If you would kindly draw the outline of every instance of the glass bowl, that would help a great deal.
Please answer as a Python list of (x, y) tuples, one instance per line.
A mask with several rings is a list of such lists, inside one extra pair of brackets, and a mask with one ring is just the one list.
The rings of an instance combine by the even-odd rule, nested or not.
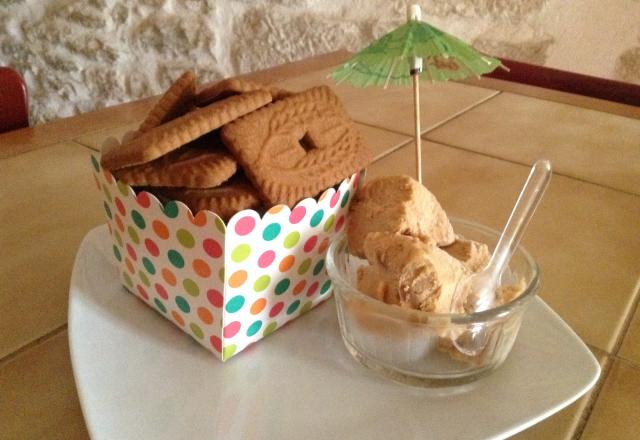
[[(525, 310), (539, 290), (539, 270), (536, 262), (524, 248), (518, 247), (500, 281), (500, 286), (514, 285), (520, 281), (524, 283), (524, 291), (516, 298), (507, 304), (475, 314), (438, 314), (406, 309), (371, 298), (357, 289), (357, 268), (367, 262), (349, 253), (345, 234), (336, 238), (329, 248), (326, 261), (328, 272), (334, 286), (334, 293), (341, 334), (346, 347), (355, 359), (364, 365), (396, 381), (421, 386), (447, 386), (468, 383), (491, 372), (503, 363), (510, 351), (516, 338)], [(476, 223), (457, 219), (450, 219), (456, 233), (470, 239), (486, 243), (492, 250), (499, 237), (499, 233)], [(482, 335), (483, 343), (471, 353), (457, 348), (470, 335)]]

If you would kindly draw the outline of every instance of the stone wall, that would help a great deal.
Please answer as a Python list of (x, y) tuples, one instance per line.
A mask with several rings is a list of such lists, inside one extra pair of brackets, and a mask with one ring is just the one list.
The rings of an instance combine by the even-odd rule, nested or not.
[[(208, 81), (342, 48), (357, 50), (404, 20), (407, 2), (396, 0), (76, 0), (0, 0), (0, 65), (11, 65), (23, 73), (30, 91), (32, 122), (41, 122), (159, 93), (186, 68), (195, 68), (201, 81)], [(562, 0), (422, 0), (424, 19), (472, 43), (481, 50), (497, 55), (599, 76), (640, 83), (640, 0), (585, 0), (569, 2)]]

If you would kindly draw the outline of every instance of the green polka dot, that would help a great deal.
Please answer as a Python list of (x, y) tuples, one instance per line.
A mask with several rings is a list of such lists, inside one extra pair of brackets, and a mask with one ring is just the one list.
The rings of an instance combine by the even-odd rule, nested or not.
[(128, 196), (129, 194), (129, 188), (127, 185), (120, 181), (117, 182), (117, 187), (120, 193), (124, 196)]
[(350, 193), (349, 191), (346, 191), (341, 201), (341, 207), (345, 207), (349, 199)]
[(200, 290), (197, 284), (191, 279), (187, 278), (183, 280), (183, 286), (186, 292), (191, 296), (195, 297), (199, 296), (200, 292)]
[(147, 257), (143, 257), (142, 260), (143, 265), (146, 270), (149, 274), (154, 275), (156, 272), (155, 268), (153, 264)]
[(100, 169), (99, 164), (96, 158), (92, 154), (91, 159), (92, 163), (94, 168), (96, 172), (99, 172)]
[(137, 211), (136, 210), (132, 210), (131, 212), (131, 216), (134, 222), (138, 228), (142, 230), (146, 228), (146, 223), (144, 219), (141, 214)]
[(263, 239), (266, 241), (270, 241), (274, 239), (278, 236), (281, 231), (281, 227), (280, 224), (274, 223), (272, 223), (265, 228), (263, 232)]
[(263, 332), (263, 336), (267, 336), (274, 332), (277, 328), (277, 322), (271, 322), (271, 323), (267, 325)]
[(119, 246), (123, 246), (123, 242), (120, 233), (116, 230), (114, 233), (116, 240)]
[(104, 192), (107, 199), (111, 204), (113, 201), (113, 200), (112, 196), (110, 192), (106, 186), (107, 185), (102, 185), (103, 192)]
[(245, 298), (241, 295), (237, 295), (229, 300), (226, 305), (226, 308), (227, 312), (232, 313), (238, 312), (243, 306), (245, 302)]
[(327, 232), (330, 230), (334, 223), (335, 217), (335, 215), (330, 215), (324, 225), (324, 231)]
[(111, 219), (113, 218), (112, 215), (111, 211), (107, 203), (105, 201), (104, 204), (104, 209), (108, 218)]
[(113, 251), (116, 258), (119, 262), (122, 261), (122, 258), (119, 250), (117, 246), (115, 244), (113, 247)]
[(304, 275), (309, 269), (311, 264), (311, 260), (309, 257), (302, 262), (297, 271), (299, 273), (297, 274)]
[(218, 274), (220, 281), (223, 282), (225, 281), (225, 271), (223, 266), (219, 271)]
[(123, 277), (126, 285), (130, 288), (134, 287), (133, 286), (133, 283), (129, 275), (128, 274), (123, 272)]
[(293, 314), (298, 308), (300, 304), (300, 300), (297, 300), (292, 303), (291, 303), (287, 309), (286, 313), (289, 315)]
[(190, 325), (189, 326), (194, 336), (195, 336), (199, 339), (202, 339), (204, 336), (204, 334), (202, 330), (198, 325), (194, 323), (190, 323)]
[(324, 260), (322, 259), (318, 261), (314, 267), (313, 271), (313, 275), (317, 275), (321, 272), (324, 267)]
[(214, 222), (216, 227), (221, 233), (225, 233), (226, 228), (224, 222), (218, 217), (217, 219), (216, 217)]
[(247, 330), (247, 336), (252, 336), (256, 334), (260, 329), (262, 326), (262, 321), (258, 320), (251, 324)]
[(251, 247), (247, 244), (240, 244), (234, 248), (231, 254), (231, 260), (238, 263), (243, 261), (249, 256), (251, 251)]
[(300, 233), (296, 231), (289, 233), (285, 238), (284, 243), (284, 247), (288, 249), (289, 249), (295, 246), (298, 242), (300, 238)]
[(275, 292), (277, 296), (282, 294), (289, 288), (290, 284), (290, 279), (286, 278), (278, 282), (275, 288)]
[(183, 258), (181, 254), (175, 250), (169, 250), (168, 253), (168, 258), (172, 265), (176, 267), (177, 268), (183, 268), (185, 263)]
[(312, 309), (313, 305), (312, 301), (309, 301), (305, 303), (301, 309), (300, 313), (301, 315), (306, 313), (310, 311)]
[(146, 287), (150, 287), (150, 282), (147, 276), (144, 272), (140, 271), (138, 273), (139, 278)]
[(326, 293), (331, 287), (331, 279), (330, 281), (329, 279), (325, 281), (322, 286), (320, 292), (321, 295)]
[(128, 234), (131, 239), (135, 244), (139, 244), (140, 242), (140, 240), (138, 234), (134, 228), (130, 226), (127, 228)]
[(255, 282), (253, 287), (254, 291), (259, 292), (265, 290), (268, 286), (271, 280), (269, 276), (267, 275), (261, 275)]
[(168, 201), (164, 206), (163, 210), (165, 215), (170, 218), (175, 218), (177, 217), (179, 212), (177, 203), (174, 201)]
[(223, 353), (223, 359), (225, 360), (233, 356), (235, 353), (237, 349), (237, 346), (234, 344), (232, 344), (225, 347), (224, 346)]
[(155, 305), (161, 312), (166, 314), (167, 311), (165, 306), (159, 299), (155, 298), (154, 301)]
[(177, 238), (181, 245), (182, 245), (186, 248), (190, 249), (194, 247), (195, 245), (195, 240), (191, 233), (184, 229), (179, 229), (176, 234)]
[(175, 300), (176, 304), (181, 311), (185, 313), (189, 313), (191, 308), (189, 304), (185, 298), (181, 296), (176, 296)]
[(315, 228), (318, 224), (319, 225), (322, 220), (324, 215), (324, 210), (320, 209), (311, 217), (310, 221), (310, 225)]

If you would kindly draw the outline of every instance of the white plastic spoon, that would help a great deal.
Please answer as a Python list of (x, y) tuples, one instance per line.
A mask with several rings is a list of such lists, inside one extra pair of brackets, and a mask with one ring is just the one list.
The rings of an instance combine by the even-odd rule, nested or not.
[[(481, 271), (461, 281), (456, 288), (452, 300), (451, 309), (452, 313), (477, 313), (491, 308), (496, 305), (496, 293), (502, 273), (507, 266), (524, 233), (527, 226), (542, 198), (551, 178), (551, 165), (549, 161), (541, 159), (534, 164), (501, 235), (490, 260), (487, 266)], [(486, 341), (486, 329), (478, 328), (476, 332), (464, 335), (455, 345), (465, 353), (471, 355), (476, 354)], [(460, 346), (462, 339), (465, 346)]]

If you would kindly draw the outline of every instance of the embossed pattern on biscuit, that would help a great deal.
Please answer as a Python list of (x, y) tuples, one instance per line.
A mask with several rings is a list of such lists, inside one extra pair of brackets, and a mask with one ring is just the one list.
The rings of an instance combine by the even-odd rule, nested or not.
[(196, 84), (196, 78), (194, 72), (190, 70), (177, 79), (156, 103), (138, 129), (140, 135), (161, 124), (184, 114), (193, 106)]
[(237, 171), (237, 162), (226, 149), (220, 145), (215, 145), (208, 147), (204, 145), (197, 146), (192, 143), (182, 147), (160, 158), (145, 164), (125, 168), (114, 172), (114, 176), (119, 180), (133, 186), (153, 186), (203, 188), (209, 188), (217, 186), (228, 180)]
[(130, 166), (146, 163), (158, 158), (238, 118), (271, 102), (271, 96), (267, 91), (259, 90), (230, 97), (201, 108), (195, 110), (154, 128), (117, 148), (106, 150), (101, 157), (101, 163), (105, 169), (113, 171)]
[(268, 205), (283, 203), (291, 206), (302, 198), (315, 196), (319, 192), (366, 166), (370, 159), (370, 154), (335, 94), (327, 86), (321, 86), (284, 98), (223, 127), (220, 138), (234, 154), (250, 180), (254, 183), (263, 201)]

